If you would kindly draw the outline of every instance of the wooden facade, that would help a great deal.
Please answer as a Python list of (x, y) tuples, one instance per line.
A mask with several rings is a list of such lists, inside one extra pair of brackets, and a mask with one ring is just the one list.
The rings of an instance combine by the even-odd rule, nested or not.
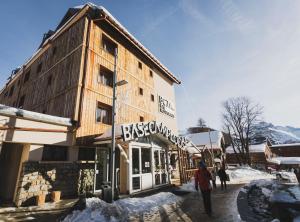
[[(162, 81), (167, 81), (172, 90), (174, 83), (181, 83), (175, 77), (164, 71), (162, 65), (149, 57), (146, 52), (142, 50), (121, 34), (117, 27), (112, 24), (103, 11), (99, 10), (94, 11), (90, 5), (86, 5), (69, 20), (65, 21), (66, 25), (60, 24), (53, 38), (51, 37), (8, 83), (0, 93), (0, 103), (5, 105), (57, 116), (70, 118), (78, 122), (78, 127), (76, 132), (77, 144), (82, 145), (92, 144), (92, 140), (111, 126), (110, 124), (96, 123), (96, 107), (98, 102), (112, 106), (112, 88), (97, 82), (97, 78), (101, 67), (114, 71), (114, 56), (103, 48), (103, 38), (107, 38), (117, 46), (118, 51), (117, 74), (117, 81), (126, 80), (128, 84), (117, 88), (117, 116), (116, 123), (126, 123), (155, 120), (158, 107), (158, 96), (154, 83), (154, 74), (160, 77)], [(139, 89), (144, 92), (140, 95)]]
[[(73, 123), (71, 141), (67, 146), (69, 154), (64, 161), (80, 162), (79, 155), (81, 148), (91, 148), (96, 152), (101, 149), (107, 151), (106, 156), (110, 154), (110, 142), (100, 145), (95, 143), (95, 139), (111, 128), (111, 122), (96, 121), (99, 103), (108, 108), (112, 106), (113, 89), (111, 84), (101, 82), (100, 75), (103, 70), (112, 75), (115, 63), (115, 57), (111, 49), (105, 44), (106, 40), (118, 50), (116, 67), (117, 75), (117, 81), (126, 80), (127, 84), (117, 88), (116, 124), (156, 121), (166, 123), (172, 131), (177, 132), (176, 116), (171, 117), (159, 111), (159, 96), (163, 97), (175, 105), (175, 98), (174, 85), (181, 82), (165, 67), (143, 46), (120, 25), (105, 9), (87, 3), (83, 8), (72, 9), (68, 11), (53, 34), (44, 39), (39, 49), (21, 68), (18, 72), (14, 74), (6, 85), (0, 92), (0, 104), (32, 111), (71, 119)], [(119, 176), (118, 183), (121, 193), (129, 193), (129, 178), (128, 174), (130, 167), (129, 160), (120, 154), (119, 148), (116, 159)], [(181, 164), (182, 182), (187, 182), (189, 167), (187, 161), (187, 152), (179, 150)], [(33, 158), (34, 147), (31, 143), (28, 160), (35, 162), (42, 161), (41, 157), (44, 149), (43, 144), (39, 144), (42, 151), (38, 156)], [(118, 145), (122, 144), (125, 153), (129, 156), (132, 149), (129, 145), (118, 141)], [(168, 143), (160, 147), (166, 161), (169, 147)], [(94, 158), (88, 160), (94, 161), (95, 169), (88, 169), (96, 173), (97, 153)], [(147, 145), (153, 149), (153, 144)], [(106, 181), (112, 179), (107, 176)], [(110, 117), (113, 110), (110, 108)], [(95, 192), (95, 178), (94, 187)]]

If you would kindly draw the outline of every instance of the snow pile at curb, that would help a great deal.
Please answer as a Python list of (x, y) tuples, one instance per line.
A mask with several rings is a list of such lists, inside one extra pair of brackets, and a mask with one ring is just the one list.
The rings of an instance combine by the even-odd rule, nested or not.
[(118, 206), (114, 204), (110, 204), (103, 201), (98, 198), (90, 198), (86, 199), (86, 207), (83, 211), (75, 210), (62, 221), (67, 222), (75, 222), (86, 221), (84, 222), (97, 221), (109, 222), (118, 221), (124, 221), (125, 219), (123, 215), (124, 215), (122, 211)]
[(163, 192), (155, 194), (154, 195), (142, 198), (131, 198), (121, 199), (117, 201), (116, 200), (116, 204), (122, 208), (128, 215), (135, 214), (139, 214), (144, 212), (148, 212), (156, 210), (161, 206), (163, 205), (175, 203), (179, 201), (180, 197), (177, 196), (172, 193), (168, 192)]
[(247, 183), (253, 180), (266, 179), (275, 179), (275, 176), (259, 170), (254, 169), (248, 166), (242, 166), (240, 167), (232, 168), (225, 171), (229, 174), (231, 184), (236, 184)]
[(136, 215), (140, 215), (146, 212), (150, 212), (158, 210), (162, 205), (171, 204), (178, 202), (181, 198), (169, 192), (163, 192), (142, 198), (127, 198), (118, 200), (111, 204), (103, 201), (98, 198), (90, 198), (86, 199), (86, 207), (83, 211), (75, 210), (62, 221), (67, 222), (76, 222), (83, 221), (87, 222), (92, 221), (115, 222), (123, 221), (127, 221), (130, 216)]

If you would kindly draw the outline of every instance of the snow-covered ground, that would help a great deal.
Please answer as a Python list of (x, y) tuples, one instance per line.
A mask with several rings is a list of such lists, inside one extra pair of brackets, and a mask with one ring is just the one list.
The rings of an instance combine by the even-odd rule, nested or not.
[(86, 201), (86, 208), (82, 211), (76, 210), (74, 211), (64, 219), (64, 222), (75, 222), (86, 221), (84, 222), (95, 221), (111, 222), (120, 221), (127, 221), (131, 217), (140, 215), (144, 213), (151, 212), (157, 210), (161, 206), (169, 204), (173, 204), (181, 200), (181, 198), (169, 192), (161, 192), (153, 195), (141, 198), (126, 198), (118, 200), (111, 204), (107, 203), (103, 201), (98, 198), (88, 198)]
[(260, 170), (254, 169), (248, 166), (241, 166), (239, 167), (231, 167), (225, 171), (227, 172), (225, 173), (229, 174), (230, 179), (229, 184), (237, 184), (248, 183), (253, 180), (266, 179), (275, 179), (275, 176)]
[[(261, 219), (268, 220), (277, 216), (281, 220), (286, 220), (291, 221), (287, 218), (296, 218), (300, 216), (299, 206), (300, 202), (300, 189), (299, 185), (291, 185), (283, 184), (281, 180), (267, 179), (262, 179), (258, 180), (254, 180), (240, 190), (242, 192), (247, 193), (247, 200), (250, 210), (254, 212), (256, 216)], [(279, 206), (280, 212), (277, 211)], [(291, 176), (288, 173), (287, 176)], [(272, 211), (274, 214), (273, 216)], [(293, 220), (297, 221), (296, 219)]]

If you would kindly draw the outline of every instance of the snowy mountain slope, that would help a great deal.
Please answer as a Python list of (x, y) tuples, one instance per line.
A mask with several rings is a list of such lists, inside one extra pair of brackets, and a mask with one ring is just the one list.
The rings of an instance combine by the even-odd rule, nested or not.
[(264, 142), (266, 138), (269, 138), (273, 144), (280, 144), (295, 143), (299, 143), (300, 141), (300, 128), (296, 128), (288, 126), (285, 127), (281, 126), (276, 126), (270, 123), (264, 122), (259, 122), (255, 127), (255, 143), (259, 143)]

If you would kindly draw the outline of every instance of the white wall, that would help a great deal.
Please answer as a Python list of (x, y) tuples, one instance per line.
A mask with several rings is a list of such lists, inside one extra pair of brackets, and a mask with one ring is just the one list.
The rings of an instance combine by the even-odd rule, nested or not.
[(158, 105), (158, 96), (161, 96), (174, 104), (176, 110), (176, 108), (175, 91), (173, 82), (169, 80), (169, 79), (155, 71), (153, 75), (154, 79), (154, 85), (156, 93), (156, 101), (157, 105), (156, 114), (157, 119), (155, 120), (162, 122), (170, 128), (173, 132), (177, 134), (178, 133), (177, 122), (177, 116), (175, 112), (175, 118), (173, 118), (163, 113), (159, 112)]

